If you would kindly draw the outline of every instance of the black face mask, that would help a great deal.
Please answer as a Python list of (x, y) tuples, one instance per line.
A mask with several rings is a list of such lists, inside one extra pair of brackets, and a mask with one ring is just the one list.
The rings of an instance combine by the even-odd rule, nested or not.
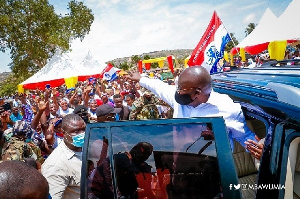
[(175, 98), (176, 102), (180, 104), (181, 105), (187, 105), (193, 102), (195, 99), (192, 99), (190, 95), (188, 94), (179, 94), (176, 90), (175, 94)]

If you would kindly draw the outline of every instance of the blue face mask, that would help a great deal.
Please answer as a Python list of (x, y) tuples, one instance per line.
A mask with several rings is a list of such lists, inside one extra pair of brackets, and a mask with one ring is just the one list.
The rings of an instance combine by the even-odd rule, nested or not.
[(84, 146), (85, 132), (80, 134), (79, 134), (75, 136), (72, 136), (72, 141), (73, 139), (72, 145), (74, 145), (76, 147), (82, 147)]

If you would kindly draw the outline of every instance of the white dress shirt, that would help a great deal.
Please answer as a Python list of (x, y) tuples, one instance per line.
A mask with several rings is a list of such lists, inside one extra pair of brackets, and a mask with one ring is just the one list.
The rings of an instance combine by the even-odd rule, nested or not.
[(176, 102), (175, 99), (176, 86), (168, 84), (156, 79), (150, 79), (143, 76), (140, 80), (140, 85), (148, 89), (154, 93), (171, 106), (174, 110), (173, 117), (176, 118), (204, 117), (216, 117), (222, 116), (225, 122), (230, 140), (231, 147), (233, 143), (232, 139), (234, 139), (245, 147), (245, 143), (244, 142), (248, 139), (255, 140), (255, 134), (247, 127), (243, 113), (240, 104), (234, 102), (228, 95), (222, 94), (217, 93), (212, 90), (212, 91), (207, 102), (201, 104), (196, 107), (185, 105), (181, 105)]
[(80, 199), (80, 182), (81, 178), (82, 156), (82, 152), (75, 152), (70, 150), (65, 144), (63, 140), (54, 151), (53, 151), (42, 165), (42, 174), (48, 180), (50, 190), (49, 191), (52, 199)]

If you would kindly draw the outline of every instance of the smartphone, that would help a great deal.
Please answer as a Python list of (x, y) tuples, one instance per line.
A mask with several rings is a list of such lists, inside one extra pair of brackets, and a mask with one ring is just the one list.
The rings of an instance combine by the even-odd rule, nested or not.
[(51, 88), (50, 84), (46, 84), (45, 88), (46, 86), (46, 89), (50, 89)]
[(6, 103), (1, 106), (2, 108), (3, 106), (4, 111), (11, 110), (12, 107), (11, 106), (9, 103)]

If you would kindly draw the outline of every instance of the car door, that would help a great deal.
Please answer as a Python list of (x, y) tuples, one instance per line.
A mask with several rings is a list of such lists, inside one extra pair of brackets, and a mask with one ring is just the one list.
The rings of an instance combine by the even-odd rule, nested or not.
[(160, 120), (126, 121), (87, 124), (85, 143), (83, 154), (81, 188), (81, 198), (129, 198), (133, 197), (144, 198), (241, 198), (240, 189), (227, 133), (225, 127), (223, 118), (219, 117), (207, 118), (170, 119)]

